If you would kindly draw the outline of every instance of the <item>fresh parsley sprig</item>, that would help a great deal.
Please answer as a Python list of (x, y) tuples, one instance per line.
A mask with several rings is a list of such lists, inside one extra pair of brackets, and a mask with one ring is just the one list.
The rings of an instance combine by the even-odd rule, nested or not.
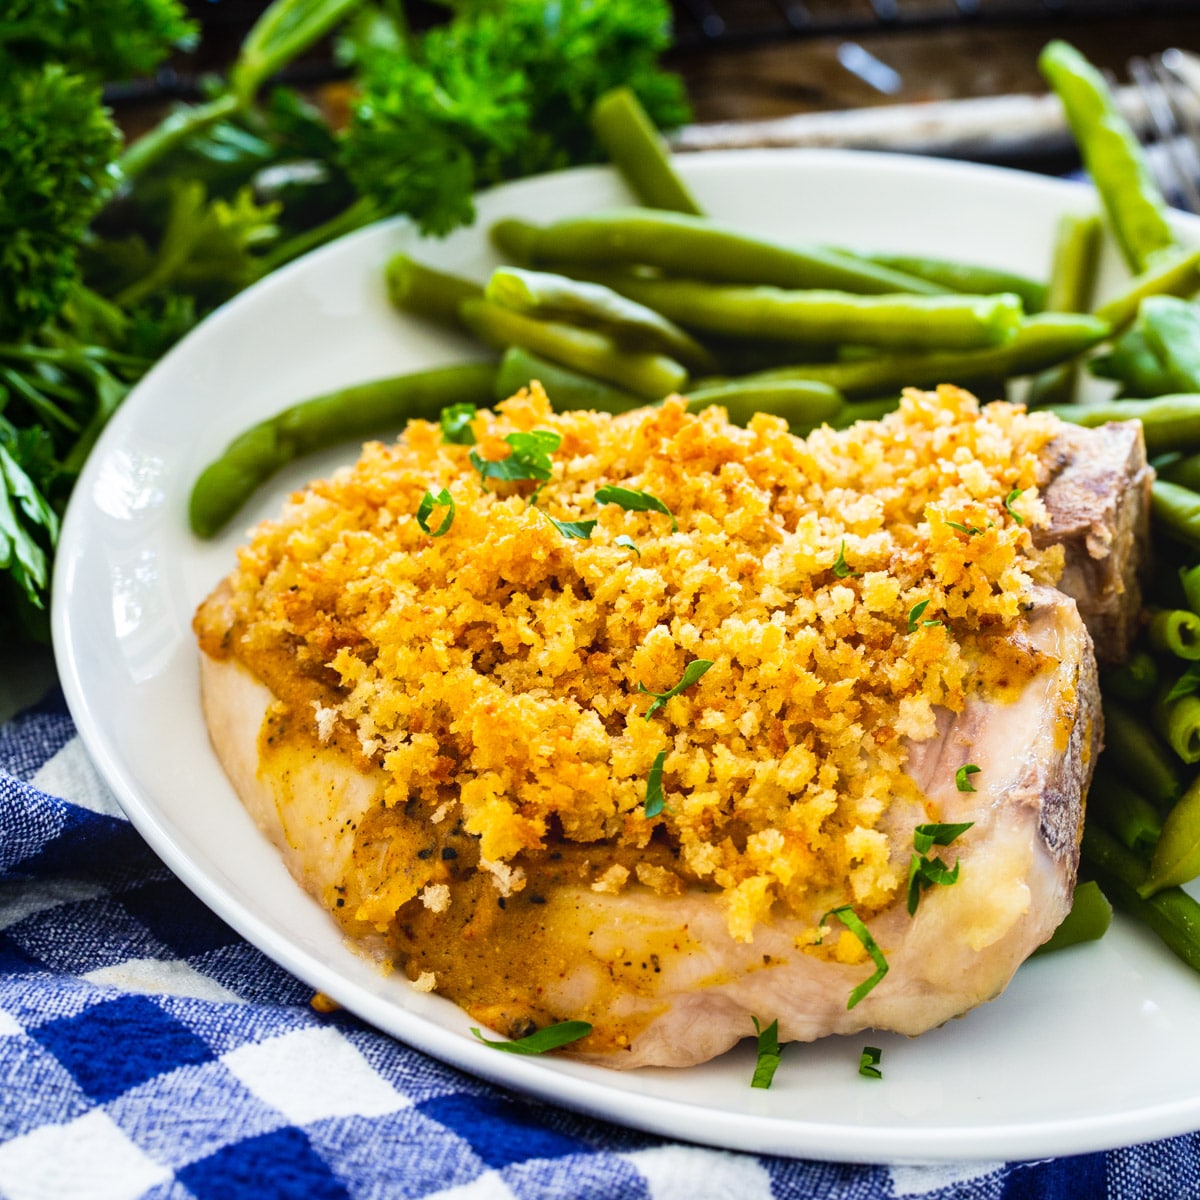
[(768, 1026), (761, 1026), (758, 1016), (751, 1016), (757, 1035), (757, 1050), (756, 1063), (750, 1087), (765, 1089), (770, 1088), (776, 1071), (781, 1060), (781, 1049), (778, 1036), (778, 1019), (773, 1020)]
[(648, 774), (646, 791), (644, 801), (644, 814), (648, 819), (659, 815), (665, 807), (665, 798), (662, 785), (663, 770), (667, 751), (662, 749), (656, 756)]
[(576, 521), (560, 521), (543, 512), (547, 520), (567, 539), (589, 540), (597, 523), (595, 519)]
[(561, 434), (548, 430), (535, 430), (527, 432), (516, 432), (506, 435), (504, 440), (511, 450), (510, 455), (500, 460), (484, 459), (475, 448), (470, 451), (470, 460), (483, 479), (494, 479), (507, 481), (536, 480), (544, 482), (550, 479), (552, 474), (551, 456), (561, 445)]
[(934, 885), (950, 886), (958, 881), (960, 864), (957, 860), (953, 867), (948, 867), (939, 857), (928, 857), (928, 853), (935, 845), (946, 846), (972, 826), (973, 822), (958, 823), (930, 823), (919, 825), (914, 829), (913, 843), (915, 851), (911, 857), (908, 877), (907, 898), (907, 910), (910, 916), (915, 915), (923, 892)]
[(598, 504), (615, 504), (628, 511), (643, 512), (657, 512), (668, 516), (671, 520), (673, 533), (678, 530), (678, 523), (672, 512), (662, 500), (648, 492), (611, 485), (606, 485), (596, 490), (595, 497)]
[(492, 1040), (484, 1037), (477, 1027), (471, 1027), (470, 1032), (481, 1042), (490, 1048), (520, 1055), (538, 1055), (557, 1049), (586, 1037), (592, 1032), (592, 1025), (586, 1021), (568, 1020), (547, 1026), (523, 1038), (507, 1041)]
[(1013, 488), (1004, 500), (1004, 505), (1009, 514), (1016, 523), (1020, 525), (1024, 525), (1024, 518), (1014, 509), (1013, 505), (1023, 493), (1021, 489)]
[(696, 683), (714, 664), (712, 660), (695, 659), (686, 666), (680, 681), (665, 693), (654, 693), (639, 681), (638, 686), (639, 692), (655, 697), (643, 718), (648, 721), (653, 714), (665, 705), (668, 701)]
[(448, 444), (473, 445), (475, 441), (472, 424), (477, 414), (476, 406), (470, 403), (459, 403), (443, 408), (439, 416), (443, 442)]
[[(875, 972), (851, 991), (848, 998), (847, 1009), (853, 1008), (871, 991), (876, 987), (888, 972), (889, 966), (885, 955), (851, 905), (843, 905), (830, 910), (823, 915), (818, 923), (821, 928), (830, 917), (836, 917), (860, 942), (875, 965)], [(818, 937), (816, 944), (820, 944), (822, 938)]]
[[(450, 530), (456, 515), (456, 503), (447, 488), (443, 487), (436, 495), (427, 489), (419, 504), (416, 515), (417, 522), (422, 531), (435, 538), (442, 537)], [(429, 518), (437, 507), (443, 507), (448, 510), (436, 530), (430, 529)]]

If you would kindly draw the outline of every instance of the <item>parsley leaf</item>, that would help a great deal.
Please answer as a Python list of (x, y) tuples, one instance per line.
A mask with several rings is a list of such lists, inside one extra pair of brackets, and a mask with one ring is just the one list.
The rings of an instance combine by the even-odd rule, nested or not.
[[(443, 488), (436, 496), (429, 490), (425, 492), (419, 504), (416, 515), (417, 524), (426, 533), (433, 537), (442, 537), (450, 528), (456, 516), (456, 504), (448, 489)], [(448, 510), (442, 521), (436, 530), (431, 530), (428, 521), (435, 507), (444, 507)]]
[(914, 830), (913, 842), (916, 851), (910, 859), (907, 893), (907, 909), (910, 916), (915, 915), (922, 892), (934, 885), (951, 885), (957, 881), (959, 874), (959, 862), (950, 868), (938, 857), (926, 857), (928, 851), (935, 845), (947, 846), (972, 826), (973, 822), (959, 823), (933, 823), (918, 825)]
[(981, 771), (980, 767), (974, 764), (965, 764), (956, 770), (955, 779), (956, 787), (959, 792), (972, 792), (976, 790), (969, 777)]
[(842, 539), (839, 549), (838, 557), (832, 569), (834, 574), (837, 578), (858, 577), (861, 573), (852, 571), (846, 563), (844, 553), (844, 539)]
[[(817, 926), (822, 926), (828, 917), (836, 917), (860, 942), (874, 963), (876, 970), (870, 977), (858, 985), (850, 992), (846, 1009), (854, 1008), (883, 978), (889, 969), (886, 958), (864, 923), (850, 905), (844, 905), (828, 911), (820, 920)], [(816, 944), (820, 944), (819, 937)]]
[(912, 633), (916, 631), (920, 619), (930, 602), (928, 597), (915, 604), (910, 610), (907, 617), (908, 627), (908, 632)]
[(662, 786), (662, 776), (667, 750), (662, 750), (656, 756), (650, 769), (647, 780), (647, 786), (644, 803), (644, 813), (646, 817), (651, 818), (660, 814), (665, 806), (665, 799)]
[(629, 535), (621, 534), (614, 539), (614, 544), (632, 550), (640, 560), (641, 554), (639, 549), (636, 544)]
[(681, 681), (665, 693), (654, 693), (639, 681), (638, 688), (640, 692), (656, 697), (643, 717), (648, 720), (656, 711), (664, 706), (669, 700), (697, 682), (714, 664), (709, 660), (695, 659), (686, 666)]
[(914, 830), (914, 847), (922, 854), (926, 853), (935, 845), (946, 846), (950, 844), (959, 836), (973, 826), (973, 822), (961, 823), (927, 823), (916, 826)]
[(958, 531), (971, 536), (980, 534), (983, 532), (981, 528), (964, 524), (950, 520), (945, 520), (946, 525)]
[(561, 435), (547, 430), (534, 430), (530, 432), (516, 432), (508, 434), (504, 439), (513, 452), (506, 458), (499, 460), (484, 459), (475, 449), (470, 452), (470, 460), (482, 477), (509, 481), (522, 480), (550, 480), (552, 471), (550, 456), (561, 444)]
[(439, 416), (443, 443), (469, 445), (476, 443), (471, 426), (477, 414), (476, 406), (469, 403), (459, 403), (443, 408)]
[(879, 1065), (883, 1053), (879, 1047), (865, 1046), (860, 1055), (858, 1073), (864, 1077), (882, 1079), (882, 1072)]
[(587, 540), (591, 538), (592, 533), (597, 523), (596, 519), (568, 522), (560, 521), (543, 512), (544, 516), (555, 526), (564, 537), (571, 539)]
[(770, 1087), (781, 1059), (781, 1050), (778, 1038), (778, 1019), (773, 1020), (768, 1026), (762, 1027), (757, 1016), (751, 1016), (757, 1035), (757, 1057), (751, 1087), (766, 1089)]
[(595, 492), (595, 500), (601, 504), (613, 503), (628, 511), (647, 512), (651, 511), (661, 513), (671, 518), (673, 532), (678, 531), (678, 522), (664, 502), (647, 492), (610, 485), (604, 485)]
[(526, 1055), (537, 1055), (554, 1050), (588, 1036), (592, 1031), (592, 1026), (589, 1022), (571, 1020), (560, 1022), (545, 1027), (523, 1038), (509, 1041), (498, 1041), (485, 1038), (477, 1027), (471, 1027), (470, 1032), (481, 1042), (491, 1048), (505, 1052)]
[(1006, 509), (1017, 524), (1024, 525), (1024, 518), (1014, 510), (1013, 505), (1016, 500), (1023, 494), (1021, 489), (1014, 488), (1007, 496), (1004, 503)]

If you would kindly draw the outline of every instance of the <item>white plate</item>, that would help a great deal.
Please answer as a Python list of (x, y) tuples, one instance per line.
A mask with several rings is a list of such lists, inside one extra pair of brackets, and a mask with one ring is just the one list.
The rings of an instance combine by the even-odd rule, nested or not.
[[(560, 1060), (520, 1059), (481, 1047), (457, 1007), (382, 975), (347, 949), (329, 917), (300, 890), (244, 813), (211, 752), (197, 700), (197, 657), (189, 624), (195, 606), (232, 565), (234, 548), (252, 521), (274, 512), (286, 490), (356, 454), (354, 446), (303, 462), (265, 489), (225, 536), (205, 544), (188, 533), (185, 507), (191, 482), (236, 432), (282, 407), (332, 387), (479, 353), (464, 341), (419, 327), (388, 308), (381, 269), (391, 253), (409, 247), (446, 268), (483, 278), (494, 261), (483, 231), (501, 215), (541, 220), (629, 201), (610, 171), (597, 167), (521, 182), (482, 196), (477, 227), (422, 246), (405, 221), (381, 223), (317, 252), (252, 288), (211, 317), (160, 362), (126, 401), (91, 456), (67, 515), (57, 562), (53, 624), (58, 667), (70, 707), (87, 748), (141, 835), (198, 896), (265, 953), (375, 1026), (445, 1061), (512, 1088), (644, 1130), (733, 1148), (815, 1158), (872, 1162), (1028, 1158), (1104, 1148), (1200, 1128), (1200, 981), (1145, 932), (1119, 920), (1104, 941), (1027, 963), (1002, 998), (914, 1041), (895, 1036), (841, 1038), (787, 1048), (772, 1090), (752, 1090), (749, 1044), (702, 1068), (621, 1073)], [(938, 254), (1044, 274), (1059, 213), (1089, 209), (1092, 193), (1082, 186), (994, 169), (901, 157), (830, 151), (751, 151), (683, 158), (681, 168), (708, 212), (742, 226), (783, 237)], [(882, 1046), (884, 1079), (872, 1082), (857, 1075), (859, 1049), (867, 1040)], [(1120, 266), (1110, 258), (1101, 287), (1120, 279)]]

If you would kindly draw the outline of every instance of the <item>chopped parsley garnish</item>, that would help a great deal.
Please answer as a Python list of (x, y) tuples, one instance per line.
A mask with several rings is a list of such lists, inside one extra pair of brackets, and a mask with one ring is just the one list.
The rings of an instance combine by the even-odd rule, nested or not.
[(640, 551), (636, 544), (630, 536), (626, 534), (620, 534), (614, 540), (614, 544), (631, 550), (640, 558), (641, 556)]
[(522, 480), (550, 480), (552, 471), (550, 455), (561, 445), (561, 434), (546, 430), (535, 430), (528, 432), (516, 432), (508, 434), (504, 439), (513, 452), (507, 457), (499, 460), (484, 459), (475, 449), (470, 452), (470, 460), (482, 477), (509, 481)]
[(595, 500), (601, 504), (615, 504), (628, 511), (643, 512), (659, 512), (671, 518), (672, 532), (678, 531), (678, 522), (664, 502), (647, 492), (608, 485), (598, 488), (595, 494)]
[[(456, 516), (456, 504), (448, 489), (444, 488), (436, 495), (427, 489), (419, 504), (416, 515), (417, 522), (422, 531), (433, 537), (442, 537), (450, 528)], [(442, 507), (446, 508), (447, 512), (436, 530), (431, 529), (428, 522), (433, 510)]]
[(885, 956), (865, 925), (850, 905), (844, 905), (828, 911), (817, 924), (821, 927), (829, 917), (837, 917), (842, 923), (860, 942), (874, 963), (876, 970), (870, 977), (858, 985), (850, 992), (847, 1004), (847, 1009), (853, 1008), (881, 981), (888, 971), (888, 964)]
[(1013, 505), (1016, 500), (1022, 495), (1022, 490), (1014, 488), (1007, 496), (1004, 503), (1007, 511), (1016, 523), (1022, 525), (1024, 524), (1024, 518), (1014, 510)]
[(974, 822), (963, 822), (961, 823), (925, 823), (915, 827), (913, 837), (914, 845), (919, 853), (927, 853), (934, 845), (945, 846), (949, 845), (959, 836), (973, 826)]
[(956, 787), (959, 792), (972, 792), (976, 790), (969, 777), (981, 771), (980, 767), (974, 764), (965, 764), (956, 770), (955, 779)]
[(655, 817), (661, 813), (665, 805), (665, 799), (662, 786), (662, 776), (667, 750), (662, 750), (656, 756), (650, 769), (647, 779), (647, 785), (644, 804), (644, 813), (647, 818)]
[(983, 532), (981, 528), (964, 524), (950, 520), (946, 520), (945, 524), (954, 529), (968, 535), (977, 535)]
[(770, 1087), (781, 1058), (781, 1050), (778, 1038), (778, 1019), (773, 1020), (768, 1026), (762, 1027), (757, 1016), (751, 1016), (757, 1035), (757, 1057), (751, 1087), (766, 1089)]
[(591, 538), (592, 532), (598, 522), (594, 519), (579, 521), (559, 521), (545, 513), (543, 514), (559, 531), (565, 538), (587, 540)]
[(471, 425), (477, 414), (476, 406), (469, 403), (460, 403), (446, 407), (441, 411), (440, 421), (443, 443), (470, 445), (476, 443)]
[(959, 823), (932, 823), (920, 825), (915, 828), (913, 838), (915, 851), (910, 860), (907, 895), (907, 909), (910, 916), (914, 915), (918, 907), (921, 895), (927, 889), (935, 885), (949, 886), (957, 881), (959, 874), (959, 862), (950, 868), (939, 858), (926, 856), (934, 845), (946, 846), (972, 826), (973, 822)]
[(697, 682), (714, 664), (709, 660), (695, 659), (686, 666), (681, 681), (665, 693), (654, 693), (639, 681), (638, 688), (640, 692), (656, 697), (644, 716), (647, 721), (660, 708), (664, 706), (669, 700)]
[(922, 615), (931, 601), (927, 598), (915, 604), (910, 610), (907, 617), (908, 625), (908, 631), (911, 633), (916, 631), (919, 622)]
[(833, 573), (837, 578), (856, 577), (861, 573), (852, 571), (847, 564), (845, 560), (844, 551), (845, 544), (843, 538), (839, 548), (838, 556), (833, 567)]
[(879, 1066), (882, 1056), (881, 1048), (870, 1046), (865, 1046), (860, 1055), (858, 1071), (861, 1076), (877, 1079), (882, 1079), (882, 1072)]
[(491, 1048), (505, 1052), (526, 1055), (539, 1055), (579, 1040), (592, 1032), (592, 1026), (589, 1022), (570, 1020), (547, 1026), (525, 1037), (510, 1041), (498, 1041), (485, 1038), (477, 1027), (471, 1027), (470, 1032), (481, 1042)]

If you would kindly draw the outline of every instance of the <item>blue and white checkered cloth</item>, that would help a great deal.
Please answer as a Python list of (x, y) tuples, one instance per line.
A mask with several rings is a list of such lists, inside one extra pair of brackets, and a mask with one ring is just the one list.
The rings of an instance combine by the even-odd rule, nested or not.
[(969, 1164), (920, 1167), (843, 1165), (740, 1154), (666, 1140), (586, 1118), (506, 1092), (437, 1063), (341, 1011), (322, 1016), (310, 1006), (311, 989), (286, 974), (208, 911), (166, 870), (123, 816), (89, 761), (59, 697), (0, 727), (0, 1195), (7, 1200), (86, 1200), (370, 1197), (639, 1200), (802, 1200), (1058, 1200), (1065, 1197), (1153, 1200), (1200, 1198), (1200, 1134), (1102, 1154), (1024, 1164)]

